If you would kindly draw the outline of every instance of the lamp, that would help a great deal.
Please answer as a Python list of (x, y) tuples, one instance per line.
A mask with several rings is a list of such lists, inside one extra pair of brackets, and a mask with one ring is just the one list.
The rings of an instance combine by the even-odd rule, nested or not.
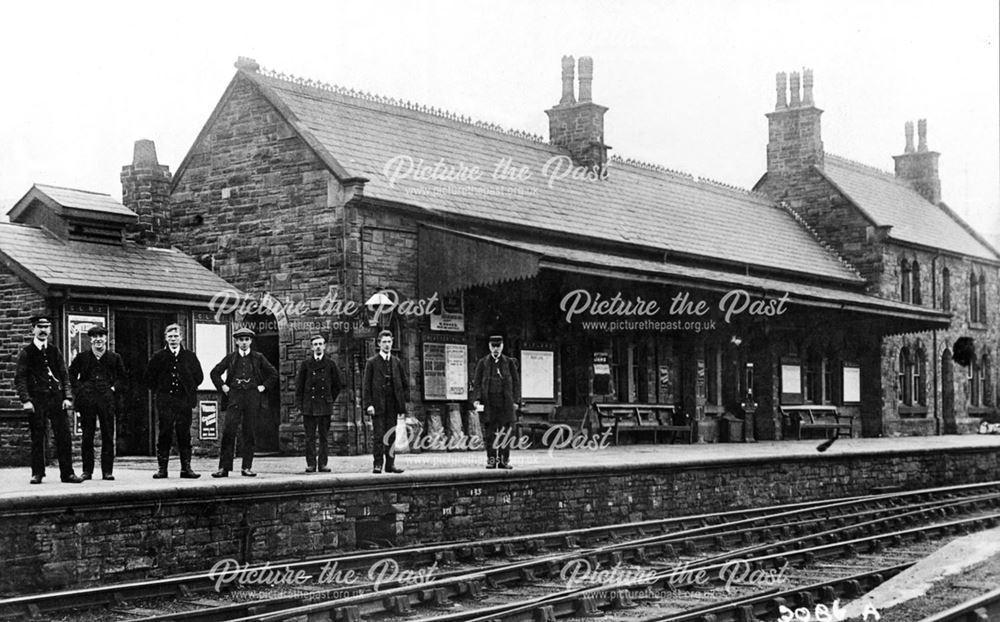
[(396, 304), (396, 302), (384, 291), (379, 291), (374, 294), (366, 301), (365, 305), (373, 316), (369, 318), (369, 325), (373, 327), (379, 325), (379, 321), (382, 315), (390, 315)]

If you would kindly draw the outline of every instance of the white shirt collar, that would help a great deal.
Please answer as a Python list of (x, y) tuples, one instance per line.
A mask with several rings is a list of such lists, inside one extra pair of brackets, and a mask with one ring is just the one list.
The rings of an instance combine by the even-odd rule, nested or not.
[(392, 353), (388, 354), (382, 353), (380, 350), (379, 354), (385, 361), (389, 361), (391, 354)]
[(168, 350), (175, 356), (177, 356), (178, 355), (181, 348), (178, 346), (176, 350), (168, 346)]
[(33, 342), (36, 347), (40, 350), (44, 350), (44, 349), (47, 345), (47, 341), (43, 342), (37, 339), (38, 338), (33, 338)]
[(316, 361), (320, 361), (323, 359), (323, 355), (322, 354), (318, 356), (314, 355), (314, 360)]
[(241, 357), (245, 357), (249, 355), (250, 351), (248, 350), (246, 351), (238, 350), (238, 352)]

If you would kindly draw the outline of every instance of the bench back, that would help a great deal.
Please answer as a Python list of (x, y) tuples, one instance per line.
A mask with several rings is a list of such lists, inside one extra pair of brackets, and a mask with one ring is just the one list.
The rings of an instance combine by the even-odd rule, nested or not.
[(817, 423), (817, 418), (830, 418), (837, 419), (839, 416), (839, 412), (836, 406), (830, 405), (782, 405), (779, 408), (783, 416), (791, 418), (795, 415), (799, 416), (799, 420), (805, 423)]

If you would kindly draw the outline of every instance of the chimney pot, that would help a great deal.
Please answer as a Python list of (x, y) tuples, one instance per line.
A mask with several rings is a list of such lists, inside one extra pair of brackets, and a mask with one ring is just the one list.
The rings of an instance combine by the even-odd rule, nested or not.
[(911, 153), (915, 152), (913, 139), (914, 135), (913, 121), (907, 121), (904, 126), (905, 138), (905, 146), (904, 153)]
[(780, 72), (776, 74), (776, 101), (775, 110), (784, 110), (787, 106), (787, 76), (785, 72)]
[(234, 64), (234, 67), (239, 70), (242, 70), (254, 73), (258, 72), (260, 68), (259, 64), (252, 58), (240, 56)]
[(797, 72), (792, 72), (790, 76), (790, 101), (789, 106), (793, 108), (799, 107), (801, 105), (800, 92), (800, 74)]
[(928, 151), (927, 142), (927, 123), (926, 119), (918, 119), (918, 141), (917, 152), (924, 152)]
[(573, 56), (564, 56), (562, 59), (562, 95), (558, 105), (565, 105), (574, 104), (576, 101), (574, 94), (575, 60)]
[(157, 166), (158, 163), (154, 141), (147, 139), (140, 139), (135, 142), (134, 146), (133, 163), (133, 167), (138, 168), (151, 168)]
[(578, 64), (579, 78), (579, 102), (588, 102), (592, 100), (593, 61), (591, 57), (581, 57)]
[(802, 104), (805, 106), (813, 106), (813, 71), (810, 69), (803, 69), (803, 99)]

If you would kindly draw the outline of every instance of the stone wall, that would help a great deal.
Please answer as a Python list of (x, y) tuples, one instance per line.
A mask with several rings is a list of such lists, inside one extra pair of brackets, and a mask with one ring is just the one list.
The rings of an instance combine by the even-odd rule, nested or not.
[(906, 489), (991, 481), (1000, 469), (1000, 456), (995, 447), (965, 447), (942, 452), (935, 449), (826, 456), (818, 455), (707, 461), (685, 464), (578, 468), (559, 472), (525, 469), (494, 478), (476, 473), (426, 472), (373, 486), (370, 476), (342, 476), (332, 487), (329, 480), (289, 485), (288, 481), (262, 482), (225, 490), (203, 486), (152, 493), (138, 490), (95, 491), (85, 499), (59, 495), (0, 499), (0, 554), (7, 561), (0, 572), (0, 593), (9, 594), (140, 579), (207, 569), (225, 557), (254, 563), (331, 554), (354, 549), (369, 539), (401, 545), (482, 538), (601, 525), (863, 494), (883, 486), (901, 486)]
[(30, 316), (47, 311), (43, 296), (5, 267), (0, 266), (0, 342), (0, 466), (17, 465), (28, 465), (30, 461), (30, 434), (27, 418), (22, 414), (21, 405), (14, 386), (14, 379), (18, 353), (30, 340), (31, 333)]
[[(336, 318), (318, 313), (323, 297), (342, 286), (344, 201), (348, 198), (321, 162), (249, 80), (238, 74), (211, 125), (192, 149), (178, 174), (170, 201), (171, 243), (209, 266), (220, 276), (258, 301), (267, 292), (290, 311), (279, 327), (279, 370), (281, 395), (281, 448), (288, 452), (301, 451), (304, 434), (300, 415), (294, 409), (294, 378), (298, 363), (308, 354), (310, 336), (317, 331), (327, 336), (329, 352), (345, 372), (349, 363), (340, 350), (337, 328), (331, 325)], [(348, 452), (343, 430), (334, 425), (334, 453)], [(346, 399), (339, 400), (334, 419), (342, 419)]]

